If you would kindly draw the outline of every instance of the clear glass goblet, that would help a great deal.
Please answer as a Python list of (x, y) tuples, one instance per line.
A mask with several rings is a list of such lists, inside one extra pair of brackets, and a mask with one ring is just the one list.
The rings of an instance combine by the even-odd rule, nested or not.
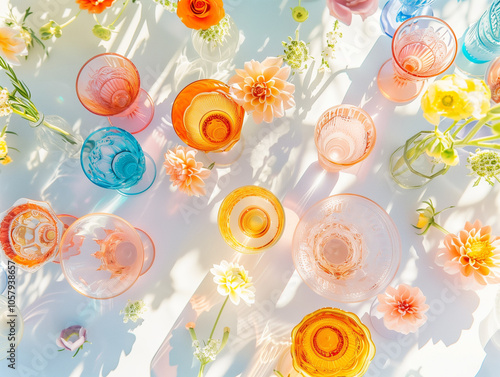
[(437, 76), (447, 70), (454, 61), (457, 51), (457, 41), (453, 30), (443, 20), (429, 16), (418, 16), (407, 20), (397, 29), (392, 40), (392, 58), (385, 62), (380, 69), (377, 78), (377, 82), (380, 92), (388, 99), (395, 102), (406, 102), (415, 99), (419, 94), (424, 86), (425, 80)]
[(237, 189), (230, 193), (222, 202), (218, 214), (218, 222), (220, 233), (228, 245), (239, 252), (248, 254), (261, 252), (275, 244), (280, 238), (284, 228), (285, 220), (284, 210), (279, 200), (269, 191), (263, 188), (256, 186), (245, 186)]
[(104, 213), (94, 213), (81, 217), (72, 223), (65, 232), (61, 240), (59, 259), (62, 270), (68, 282), (77, 292), (88, 297), (98, 299), (107, 299), (118, 296), (130, 288), (139, 277), (148, 271), (154, 261), (155, 251), (154, 244), (149, 236), (144, 232), (135, 228), (123, 219), (115, 215)]
[(422, 15), (433, 16), (433, 11), (430, 5), (436, 0), (389, 0), (382, 9), (380, 20), (383, 32), (392, 38), (397, 28), (407, 19)]
[(351, 194), (332, 195), (322, 200), (307, 210), (295, 229), (292, 248), (293, 261), (300, 276), (311, 289), (323, 297), (340, 302), (359, 302), (370, 298), (385, 289), (397, 272), (401, 257), (401, 243), (397, 228), (387, 213), (376, 203), (362, 196)]
[(221, 81), (209, 79), (203, 79), (191, 83), (179, 92), (173, 104), (172, 111), (172, 120), (174, 129), (181, 140), (194, 149), (206, 152), (215, 152), (206, 157), (218, 163), (220, 159), (221, 164), (233, 162), (242, 153), (242, 148), (233, 148), (240, 139), (245, 110), (229, 96), (229, 86)]
[(80, 157), (82, 169), (89, 180), (100, 187), (111, 189), (116, 189), (120, 193), (124, 195), (135, 195), (143, 192), (150, 188), (154, 181), (156, 176), (156, 167), (153, 159), (146, 153), (144, 153), (140, 145), (132, 135), (123, 129), (114, 127), (108, 127), (99, 129), (88, 136), (83, 145)]
[(83, 106), (92, 113), (103, 116), (107, 116), (111, 125), (124, 129), (133, 134), (141, 131), (149, 125), (154, 115), (154, 103), (146, 91), (140, 88), (140, 78), (138, 70), (132, 62), (125, 57), (115, 53), (105, 53), (93, 57), (83, 65), (78, 74), (76, 82), (77, 95)]
[(358, 163), (365, 159), (371, 152), (375, 144), (376, 136), (376, 130), (372, 119), (366, 112), (359, 108), (351, 105), (341, 105), (330, 108), (321, 115), (315, 128), (315, 142), (318, 152), (318, 162), (326, 171), (336, 172), (345, 169)]

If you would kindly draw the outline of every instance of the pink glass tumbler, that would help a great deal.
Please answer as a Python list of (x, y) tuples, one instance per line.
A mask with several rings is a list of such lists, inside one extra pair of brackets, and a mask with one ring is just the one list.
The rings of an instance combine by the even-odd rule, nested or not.
[(421, 91), (426, 79), (437, 76), (447, 70), (454, 61), (457, 51), (457, 41), (454, 32), (443, 20), (429, 16), (421, 16), (407, 19), (396, 31), (392, 40), (392, 58), (383, 64), (378, 73), (377, 82), (379, 89), (384, 96), (393, 102), (406, 102), (415, 99)]
[(146, 91), (140, 88), (140, 76), (134, 64), (128, 59), (118, 54), (112, 53), (105, 53), (93, 57), (82, 66), (76, 81), (76, 89), (78, 98), (85, 108), (96, 115), (107, 116), (113, 126), (124, 129), (132, 134), (140, 132), (150, 124), (154, 114), (154, 103)]
[(326, 171), (336, 172), (350, 167), (364, 160), (370, 153), (374, 146), (376, 138), (376, 130), (372, 118), (363, 109), (350, 105), (343, 104), (330, 108), (321, 115), (315, 128), (315, 141), (318, 152), (318, 162)]

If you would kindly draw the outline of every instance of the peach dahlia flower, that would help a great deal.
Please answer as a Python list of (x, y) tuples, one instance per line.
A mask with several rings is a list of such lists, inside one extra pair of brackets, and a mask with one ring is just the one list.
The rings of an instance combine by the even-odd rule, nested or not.
[(426, 298), (418, 287), (411, 287), (405, 284), (401, 284), (396, 288), (389, 286), (386, 290), (385, 294), (381, 294), (377, 296), (379, 303), (377, 307), (378, 311), (384, 313), (384, 325), (389, 329), (405, 334), (416, 332), (416, 330), (426, 322), (427, 318), (424, 313), (428, 311), (429, 305), (425, 304)]
[(236, 74), (229, 80), (230, 92), (236, 102), (244, 108), (247, 113), (251, 113), (256, 124), (263, 122), (271, 123), (274, 117), (283, 117), (286, 110), (295, 106), (293, 95), (295, 89), (294, 85), (286, 81), (290, 74), (291, 70), (288, 66), (282, 67), (283, 59), (275, 57), (268, 57), (262, 62), (258, 62), (254, 60), (245, 63), (244, 69), (236, 69)]
[(170, 181), (173, 182), (174, 187), (178, 187), (180, 191), (186, 193), (190, 196), (196, 196), (205, 195), (205, 184), (203, 180), (209, 177), (210, 173), (209, 169), (203, 168), (203, 163), (195, 161), (195, 157), (197, 152), (196, 150), (181, 146), (177, 146), (172, 150), (168, 150), (165, 156), (164, 166), (166, 170), (166, 174), (170, 176)]
[(19, 31), (15, 30), (12, 28), (6, 26), (4, 27), (0, 27), (0, 56), (4, 58), (6, 62), (12, 65), (19, 65), (20, 63), (17, 57), (27, 55), (28, 52), (25, 40), (19, 36)]
[(500, 283), (500, 237), (491, 237), (491, 226), (482, 226), (480, 221), (476, 220), (473, 224), (466, 222), (464, 229), (457, 234), (448, 234), (444, 240), (445, 249), (441, 249), (436, 258), (436, 264), (444, 267), (444, 271), (450, 274), (455, 274), (460, 273), (461, 280), (465, 288), (477, 288), (485, 285), (489, 283)]

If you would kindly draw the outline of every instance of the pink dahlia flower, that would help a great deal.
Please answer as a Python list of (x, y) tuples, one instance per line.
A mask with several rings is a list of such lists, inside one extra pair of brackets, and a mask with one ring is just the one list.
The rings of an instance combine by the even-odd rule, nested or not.
[(476, 220), (473, 224), (466, 222), (464, 229), (459, 232), (458, 235), (450, 234), (446, 235), (444, 241), (445, 249), (441, 249), (436, 258), (436, 264), (444, 267), (444, 271), (450, 274), (459, 274), (461, 278), (464, 288), (478, 288), (489, 283), (500, 283), (500, 237), (491, 237), (491, 226), (482, 226), (480, 221)]
[(379, 0), (327, 0), (326, 2), (329, 9), (331, 15), (336, 18), (340, 21), (347, 25), (350, 25), (352, 20), (352, 14), (359, 14), (363, 20), (367, 17), (375, 13), (378, 7)]
[(291, 70), (289, 66), (282, 67), (283, 59), (275, 57), (268, 57), (261, 63), (254, 60), (245, 63), (244, 69), (236, 69), (236, 75), (229, 80), (230, 92), (236, 102), (244, 108), (247, 113), (251, 113), (256, 124), (263, 122), (272, 123), (273, 118), (283, 117), (286, 110), (295, 106), (293, 95), (295, 89), (294, 85), (286, 81), (290, 74)]
[(377, 307), (378, 311), (384, 313), (384, 325), (389, 329), (405, 334), (416, 332), (416, 330), (426, 322), (427, 318), (424, 313), (428, 311), (429, 305), (425, 304), (426, 298), (418, 287), (411, 287), (405, 284), (401, 284), (396, 288), (389, 286), (386, 290), (385, 294), (381, 294), (377, 296), (379, 303)]
[(208, 178), (210, 174), (210, 170), (203, 167), (203, 163), (195, 161), (195, 157), (197, 152), (196, 150), (181, 146), (177, 146), (172, 150), (168, 150), (165, 156), (164, 166), (166, 169), (166, 174), (170, 176), (170, 181), (173, 182), (174, 187), (178, 187), (180, 191), (186, 193), (190, 196), (194, 196), (205, 195), (204, 183), (204, 179)]

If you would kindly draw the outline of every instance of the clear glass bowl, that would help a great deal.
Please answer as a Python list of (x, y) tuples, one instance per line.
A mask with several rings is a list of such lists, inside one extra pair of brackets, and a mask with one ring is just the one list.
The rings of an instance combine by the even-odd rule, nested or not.
[(329, 197), (317, 203), (307, 211), (298, 224), (294, 233), (292, 251), (295, 266), (300, 276), (311, 289), (325, 298), (341, 302), (357, 302), (369, 299), (384, 290), (394, 277), (399, 267), (401, 256), (401, 243), (398, 231), (393, 221), (383, 209), (373, 201), (362, 196), (351, 194), (342, 194)]

